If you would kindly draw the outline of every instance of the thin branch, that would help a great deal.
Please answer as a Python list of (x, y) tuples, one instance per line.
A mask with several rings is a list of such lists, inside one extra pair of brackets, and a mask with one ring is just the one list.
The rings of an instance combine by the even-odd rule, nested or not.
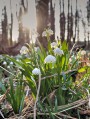
[(1, 68), (10, 74), (14, 76), (16, 76), (14, 74), (7, 70), (1, 66), (0, 67)]
[(34, 119), (36, 119), (36, 108), (38, 100), (40, 90), (41, 80), (41, 74), (39, 74), (39, 82), (37, 92), (36, 99), (34, 107)]
[[(56, 72), (55, 74), (48, 76), (41, 78), (41, 80), (42, 80), (53, 77), (58, 75)], [(78, 71), (75, 69), (71, 70), (69, 70), (65, 72), (61, 72), (60, 76), (61, 75), (64, 74), (62, 73), (66, 74), (70, 73), (74, 71)]]

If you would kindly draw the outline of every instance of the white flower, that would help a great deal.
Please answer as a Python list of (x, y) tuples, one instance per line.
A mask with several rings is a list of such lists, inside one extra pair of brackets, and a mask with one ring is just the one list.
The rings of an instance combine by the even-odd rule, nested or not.
[(52, 63), (56, 62), (56, 58), (54, 56), (50, 55), (49, 55), (45, 58), (44, 62), (47, 63)]
[(50, 29), (46, 29), (48, 30), (43, 31), (42, 36), (45, 37), (48, 35), (50, 36), (54, 34), (52, 30)]
[(63, 49), (62, 51), (60, 48), (56, 48), (55, 47), (54, 52), (56, 55), (61, 55), (59, 56), (64, 55)]
[(46, 31), (43, 31), (42, 36), (42, 37), (47, 36), (47, 35)]
[(13, 65), (13, 62), (10, 62), (10, 65)]
[(7, 65), (7, 62), (5, 61), (4, 60), (3, 65)]
[(81, 55), (86, 55), (86, 51), (84, 50), (82, 50), (81, 53)]
[(51, 44), (51, 48), (53, 48), (57, 47), (57, 43), (56, 42), (52, 42)]
[(10, 69), (10, 66), (7, 66), (8, 69)]
[(49, 29), (46, 31), (50, 34), (48, 35), (53, 35), (54, 34), (52, 30), (50, 29)]
[(28, 50), (29, 49), (25, 46), (23, 46), (20, 51), (20, 54), (27, 54)]
[(32, 73), (35, 75), (40, 75), (41, 74), (40, 69), (36, 68), (34, 69), (33, 69)]

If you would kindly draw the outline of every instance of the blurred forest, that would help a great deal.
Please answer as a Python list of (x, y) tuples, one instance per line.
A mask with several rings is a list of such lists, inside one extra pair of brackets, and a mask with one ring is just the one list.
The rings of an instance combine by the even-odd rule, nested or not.
[[(90, 0), (87, 1), (86, 9), (87, 11), (87, 21), (85, 21), (81, 14), (83, 10), (79, 10), (78, 7), (78, 0), (75, 0), (75, 13), (73, 13), (72, 0), (67, 0), (68, 4), (67, 7), (68, 11), (67, 12), (67, 16), (65, 13), (65, 0), (59, 0), (60, 12), (60, 21), (59, 19), (60, 27), (60, 38), (57, 36), (56, 40), (57, 39), (61, 39), (61, 41), (67, 40), (68, 43), (70, 48), (71, 48), (74, 43), (81, 45), (79, 46), (88, 49), (89, 49), (90, 39), (90, 4)], [(12, 35), (13, 27), (13, 14), (11, 11), (11, 22), (9, 25), (8, 20), (7, 9), (5, 5), (4, 8), (2, 10), (3, 19), (1, 19), (0, 38), (0, 54), (6, 54), (15, 55), (19, 53), (21, 47), (26, 43), (30, 43), (31, 38), (32, 34), (30, 34), (30, 30), (29, 29), (24, 27), (22, 20), (23, 16), (29, 12), (30, 12), (28, 9), (30, 2), (29, 4), (28, 0), (19, 0), (21, 1), (17, 3), (21, 5), (20, 6), (18, 12), (16, 10), (16, 15), (18, 22), (18, 32), (19, 32), (17, 41), (13, 41)], [(36, 17), (37, 27), (36, 29), (39, 34), (38, 38), (41, 44), (42, 43), (46, 48), (47, 44), (45, 38), (42, 38), (42, 33), (44, 29), (49, 27), (51, 29), (54, 31), (54, 34), (51, 39), (52, 39), (53, 42), (55, 39), (55, 9), (56, 5), (54, 1), (53, 3), (53, 0), (35, 0)], [(84, 33), (84, 41), (81, 40), (79, 36), (80, 34), (80, 29), (79, 22), (81, 22), (83, 27)], [(37, 40), (35, 40), (36, 42), (36, 46), (37, 44)], [(11, 3), (11, 0), (10, 1)]]

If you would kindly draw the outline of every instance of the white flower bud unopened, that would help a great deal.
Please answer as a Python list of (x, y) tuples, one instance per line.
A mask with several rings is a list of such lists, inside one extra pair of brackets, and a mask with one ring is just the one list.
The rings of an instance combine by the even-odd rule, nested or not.
[(54, 50), (54, 54), (62, 56), (60, 55), (64, 55), (63, 49), (62, 51), (60, 48), (55, 48)]
[(33, 68), (32, 74), (36, 75), (40, 75), (41, 74), (40, 69), (36, 68), (34, 70)]
[(44, 62), (47, 63), (52, 63), (56, 62), (56, 58), (54, 56), (50, 55), (49, 55), (45, 58)]

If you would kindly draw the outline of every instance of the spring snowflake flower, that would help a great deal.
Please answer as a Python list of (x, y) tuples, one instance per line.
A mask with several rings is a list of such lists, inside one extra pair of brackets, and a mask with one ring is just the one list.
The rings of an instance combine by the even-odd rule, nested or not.
[(54, 34), (52, 30), (50, 29), (48, 29), (44, 31), (43, 30), (42, 37), (46, 37), (48, 34), (50, 36)]
[(57, 47), (57, 43), (56, 42), (52, 42), (51, 44), (51, 48), (53, 48)]
[(49, 55), (45, 58), (44, 62), (47, 63), (52, 63), (56, 62), (56, 58), (54, 56), (50, 55)]
[(63, 49), (62, 51), (60, 48), (55, 48), (54, 50), (54, 54), (62, 56), (60, 55), (64, 55)]
[(82, 50), (81, 53), (81, 55), (84, 55), (82, 56), (86, 55), (86, 51), (84, 50)]
[(10, 66), (7, 66), (8, 69), (10, 69)]
[(28, 50), (29, 49), (25, 46), (22, 46), (21, 51), (20, 49), (20, 54), (27, 54)]
[(13, 62), (10, 62), (10, 65), (13, 65)]
[(5, 61), (4, 60), (3, 65), (7, 65), (7, 62)]
[(36, 68), (34, 70), (33, 68), (32, 74), (36, 75), (40, 75), (41, 73), (40, 69)]

